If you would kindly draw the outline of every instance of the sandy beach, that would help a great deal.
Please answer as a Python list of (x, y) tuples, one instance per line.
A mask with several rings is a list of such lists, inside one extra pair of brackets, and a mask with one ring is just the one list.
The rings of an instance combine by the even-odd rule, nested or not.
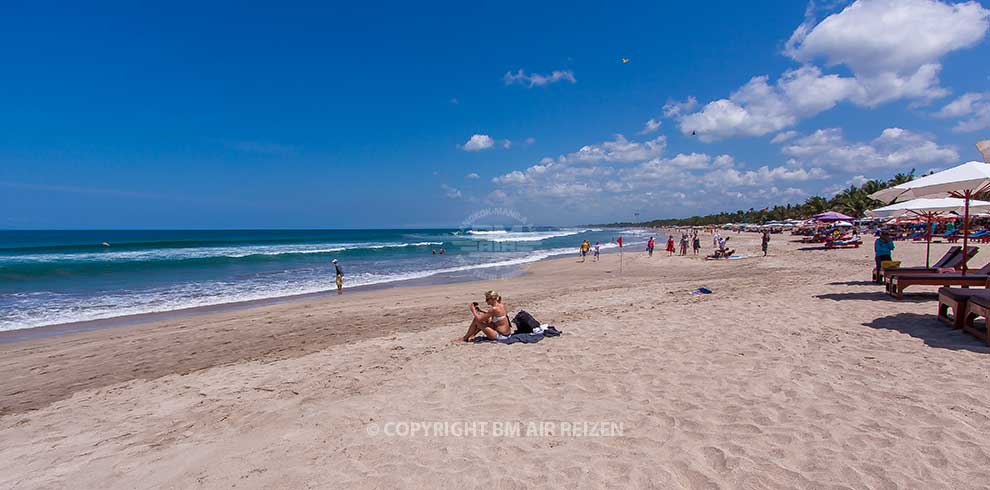
[[(990, 350), (976, 339), (937, 322), (931, 294), (895, 302), (870, 282), (872, 239), (859, 249), (823, 251), (775, 234), (768, 258), (759, 257), (759, 235), (732, 235), (732, 243), (746, 259), (719, 262), (626, 251), (621, 276), (617, 254), (606, 254), (598, 264), (569, 257), (535, 263), (526, 276), (502, 280), (384, 289), (92, 330), (0, 345), (0, 488), (403, 488), (990, 489)], [(469, 345), (452, 342), (469, 324), (467, 305), (491, 287), (500, 291), (512, 312), (522, 308), (565, 333), (532, 345)], [(924, 244), (899, 243), (894, 256), (906, 265), (924, 264)], [(980, 267), (990, 259), (990, 248), (972, 261)], [(932, 254), (938, 258), (949, 245), (935, 243)], [(697, 287), (708, 287), (713, 295), (690, 295)]]

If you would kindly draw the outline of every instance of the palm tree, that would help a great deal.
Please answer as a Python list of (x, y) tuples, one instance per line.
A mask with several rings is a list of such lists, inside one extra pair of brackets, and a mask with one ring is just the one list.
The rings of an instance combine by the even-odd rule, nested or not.
[(810, 215), (818, 214), (829, 210), (830, 204), (828, 200), (820, 196), (811, 196), (805, 201), (804, 205), (806, 212)]

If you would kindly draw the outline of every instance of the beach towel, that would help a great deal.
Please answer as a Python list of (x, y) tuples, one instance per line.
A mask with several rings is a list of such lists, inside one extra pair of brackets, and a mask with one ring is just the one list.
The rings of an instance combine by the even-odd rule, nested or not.
[(520, 343), (531, 344), (540, 342), (546, 337), (556, 337), (561, 335), (561, 332), (553, 326), (546, 326), (546, 328), (541, 327), (542, 331), (539, 333), (515, 333), (502, 340), (496, 340), (490, 339), (482, 335), (477, 336), (473, 340), (474, 343), (482, 343), (495, 342), (505, 344), (511, 344)]

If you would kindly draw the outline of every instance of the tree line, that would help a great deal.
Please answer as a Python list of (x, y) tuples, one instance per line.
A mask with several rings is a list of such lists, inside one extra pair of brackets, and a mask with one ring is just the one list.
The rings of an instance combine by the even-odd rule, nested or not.
[(915, 178), (915, 169), (908, 173), (899, 173), (889, 180), (870, 180), (859, 186), (853, 185), (829, 198), (821, 196), (812, 196), (799, 204), (776, 205), (771, 208), (742, 210), (685, 218), (658, 219), (641, 222), (628, 222), (592, 225), (602, 227), (662, 227), (719, 225), (729, 223), (744, 223), (759, 224), (769, 221), (778, 221), (790, 219), (806, 219), (825, 211), (836, 211), (857, 218), (863, 217), (867, 211), (885, 204), (868, 197), (874, 193), (885, 188), (908, 182)]

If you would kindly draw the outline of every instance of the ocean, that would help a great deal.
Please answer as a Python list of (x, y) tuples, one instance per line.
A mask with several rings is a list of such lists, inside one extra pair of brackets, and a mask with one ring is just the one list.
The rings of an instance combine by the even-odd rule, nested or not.
[(270, 230), (0, 231), (0, 331), (43, 326), (327, 291), (335, 289), (332, 258), (338, 259), (345, 272), (345, 287), (398, 284), (415, 280), (452, 281), (499, 278), (518, 274), (522, 265), (555, 256), (577, 255), (581, 240), (601, 241), (604, 249), (614, 248), (613, 239), (622, 233), (627, 247), (642, 248), (646, 232), (637, 230), (537, 227), (485, 227), (466, 229), (326, 230)]

